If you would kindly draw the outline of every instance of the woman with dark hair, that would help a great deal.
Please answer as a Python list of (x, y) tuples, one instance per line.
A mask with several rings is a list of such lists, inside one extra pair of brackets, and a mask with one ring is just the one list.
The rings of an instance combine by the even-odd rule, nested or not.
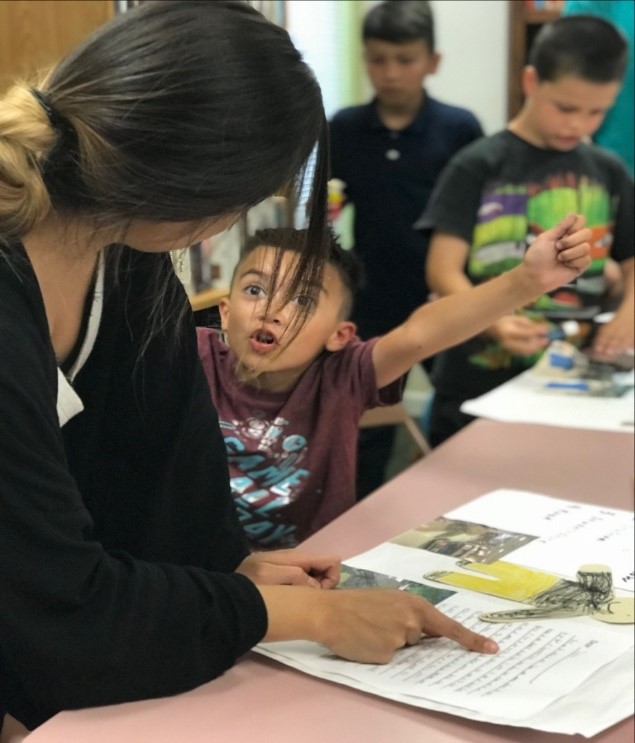
[(34, 87), (16, 84), (0, 101), (0, 705), (30, 729), (59, 711), (179, 693), (218, 676), (259, 640), (306, 638), (322, 642), (344, 658), (385, 663), (403, 644), (418, 642), (423, 633), (449, 635), (470, 649), (494, 653), (496, 645), (456, 624), (419, 598), (392, 591), (327, 591), (338, 582), (338, 559), (286, 551), (248, 555), (233, 507), (223, 443), (197, 354), (192, 315), (168, 254), (227, 227), (250, 207), (281, 188), (297, 186), (304, 164), (318, 144), (307, 241), (290, 291), (321, 276), (325, 252), (326, 128), (319, 86), (285, 33), (243, 2), (149, 2), (101, 27)]

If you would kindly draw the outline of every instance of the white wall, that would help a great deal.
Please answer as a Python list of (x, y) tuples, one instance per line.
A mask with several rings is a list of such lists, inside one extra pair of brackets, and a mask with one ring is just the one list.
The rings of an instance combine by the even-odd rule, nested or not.
[[(508, 31), (508, 5), (506, 0), (431, 0), (436, 25), (437, 47), (443, 56), (438, 73), (428, 78), (426, 85), (432, 95), (446, 102), (466, 107), (475, 113), (488, 135), (502, 128), (506, 123), (507, 99)], [(327, 113), (329, 117), (342, 105), (361, 101), (341, 101), (341, 65), (348, 63), (350, 33), (362, 33), (357, 30), (342, 28), (342, 19), (336, 8), (343, 3), (362, 2), (366, 9), (372, 7), (378, 0), (291, 0), (287, 3), (288, 25), (292, 38), (314, 70), (322, 86)], [(360, 90), (366, 91), (365, 99), (373, 94), (365, 79), (360, 82)]]
[(442, 55), (440, 67), (436, 75), (429, 77), (425, 85), (432, 95), (446, 102), (467, 107), (478, 117), (486, 133), (490, 134), (504, 127), (506, 123), (507, 101), (508, 29), (508, 4), (503, 0), (431, 0), (435, 20), (437, 49)]
[(321, 86), (327, 118), (331, 117), (341, 106), (338, 82), (338, 65), (341, 64), (342, 49), (344, 42), (339, 33), (336, 2), (332, 0), (292, 0), (287, 3), (287, 28), (294, 43), (313, 70)]

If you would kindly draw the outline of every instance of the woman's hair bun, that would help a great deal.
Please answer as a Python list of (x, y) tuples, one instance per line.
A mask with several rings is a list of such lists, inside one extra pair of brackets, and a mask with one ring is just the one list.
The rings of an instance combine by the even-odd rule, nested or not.
[(43, 179), (42, 168), (57, 141), (58, 134), (52, 126), (46, 111), (27, 85), (13, 85), (0, 100), (0, 238), (15, 239), (25, 234), (47, 214), (51, 207), (51, 200)]

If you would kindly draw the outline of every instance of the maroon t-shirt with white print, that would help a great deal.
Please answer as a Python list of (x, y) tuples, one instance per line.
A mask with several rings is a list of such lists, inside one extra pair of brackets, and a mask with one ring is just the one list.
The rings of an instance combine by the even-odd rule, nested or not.
[(334, 353), (324, 352), (304, 373), (293, 389), (283, 392), (267, 392), (240, 381), (236, 376), (234, 355), (215, 330), (198, 328), (198, 349), (217, 410), (228, 456), (232, 491), (242, 526), (253, 549), (269, 549), (294, 546), (355, 504), (355, 477), (359, 419), (367, 408), (398, 403), (402, 393), (401, 379), (378, 391), (372, 359), (372, 350), (377, 338), (364, 342), (356, 338), (343, 349)]

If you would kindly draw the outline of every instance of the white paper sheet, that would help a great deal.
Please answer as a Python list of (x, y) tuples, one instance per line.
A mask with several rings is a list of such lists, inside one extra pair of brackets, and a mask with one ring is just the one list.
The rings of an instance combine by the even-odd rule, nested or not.
[[(406, 589), (403, 581), (419, 583), (433, 590), (444, 589), (444, 595), (432, 598), (441, 610), (472, 628), (496, 639), (502, 650), (495, 656), (470, 654), (446, 639), (428, 639), (420, 646), (400, 650), (390, 664), (384, 666), (353, 663), (333, 657), (324, 647), (306, 642), (261, 644), (259, 652), (313, 675), (402, 702), (478, 720), (590, 737), (633, 714), (633, 626), (606, 625), (590, 617), (496, 624), (479, 621), (479, 613), (516, 608), (524, 605), (426, 580), (423, 575), (438, 570), (457, 570), (455, 557), (389, 541), (347, 561), (348, 570), (379, 585), (393, 585)], [(633, 513), (579, 504), (521, 491), (495, 491), (445, 515), (447, 519), (472, 522), (522, 534), (532, 533), (539, 538), (507, 554), (504, 560), (551, 571), (572, 579), (581, 563), (604, 562), (617, 566), (632, 565)], [(627, 591), (616, 591), (617, 595), (629, 595)]]
[[(593, 737), (620, 721), (632, 716), (635, 710), (634, 695), (623, 693), (624, 689), (633, 689), (633, 668), (635, 664), (635, 652), (631, 649), (603, 668), (598, 674), (590, 676), (572, 693), (560, 698), (546, 708), (526, 719), (513, 722), (499, 717), (483, 714), (476, 710), (463, 709), (449, 704), (444, 704), (426, 699), (420, 699), (384, 689), (379, 695), (388, 699), (418, 707), (454, 715), (476, 721), (530, 728), (552, 733)], [(360, 682), (352, 682), (344, 677), (332, 674), (317, 673), (310, 666), (304, 667), (295, 654), (291, 656), (277, 653), (276, 643), (267, 644), (255, 649), (273, 659), (302, 671), (335, 683), (348, 686), (367, 693), (378, 694), (377, 690)], [(580, 710), (592, 710), (592, 714), (580, 714)]]
[[(471, 415), (502, 421), (540, 424), (587, 429), (613, 431), (632, 434), (634, 430), (634, 410), (635, 398), (632, 390), (621, 397), (613, 398), (593, 397), (581, 394), (571, 394), (546, 391), (542, 382), (529, 370), (506, 383), (475, 399), (466, 401), (461, 407), (462, 411)], [(619, 376), (623, 383), (627, 384), (632, 378), (633, 372)]]

